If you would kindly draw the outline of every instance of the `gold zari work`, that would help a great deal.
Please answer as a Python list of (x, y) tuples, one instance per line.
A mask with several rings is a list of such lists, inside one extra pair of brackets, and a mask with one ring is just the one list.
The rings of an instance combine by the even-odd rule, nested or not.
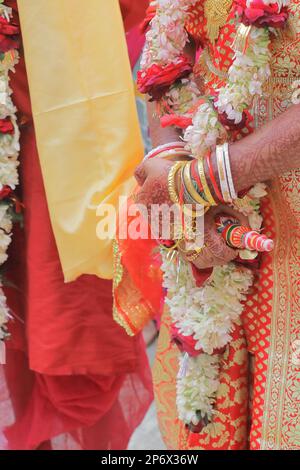
[(232, 0), (222, 0), (224, 1), (216, 0), (207, 0), (205, 3), (204, 10), (205, 16), (207, 20), (207, 34), (209, 39), (213, 44), (217, 40), (220, 30), (226, 23), (230, 9), (232, 4)]

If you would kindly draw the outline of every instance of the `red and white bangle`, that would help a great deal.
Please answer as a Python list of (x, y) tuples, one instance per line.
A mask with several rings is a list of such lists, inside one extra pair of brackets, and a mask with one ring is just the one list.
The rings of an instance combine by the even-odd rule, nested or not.
[(232, 200), (228, 183), (226, 171), (225, 161), (224, 157), (223, 146), (222, 147), (221, 145), (216, 147), (216, 155), (220, 184), (220, 188), (222, 193), (222, 197), (224, 201), (231, 204)]
[(211, 157), (212, 153), (213, 152), (209, 151), (206, 156), (206, 160), (207, 166), (209, 173), (210, 181), (213, 188), (215, 194), (218, 200), (222, 203), (224, 203), (223, 197), (222, 196), (221, 191), (218, 186), (214, 173), (213, 166), (212, 167)]
[(231, 196), (232, 199), (234, 200), (238, 198), (234, 185), (233, 180), (231, 169), (229, 151), (229, 145), (230, 144), (227, 143), (223, 144), (223, 154), (225, 163), (226, 173), (228, 183)]
[(189, 155), (189, 152), (185, 150), (185, 142), (181, 141), (176, 141), (178, 142), (172, 142), (161, 145), (153, 149), (144, 157), (144, 161), (153, 158), (161, 156), (159, 155), (166, 152), (170, 152), (170, 155), (177, 153), (183, 155)]
[(225, 143), (216, 147), (216, 156), (219, 176), (220, 182), (220, 187), (224, 201), (230, 203), (234, 200), (238, 198), (238, 196), (235, 190), (231, 169), (229, 151), (229, 144)]

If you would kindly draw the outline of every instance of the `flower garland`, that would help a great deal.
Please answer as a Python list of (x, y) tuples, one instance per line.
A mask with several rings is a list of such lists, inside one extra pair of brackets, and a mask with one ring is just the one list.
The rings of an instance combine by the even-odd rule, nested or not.
[(164, 262), (162, 269), (164, 273), (164, 287), (168, 289), (170, 297), (165, 300), (170, 309), (173, 322), (178, 329), (180, 335), (187, 337), (192, 336), (196, 342), (194, 347), (195, 351), (202, 352), (211, 355), (217, 350), (222, 350), (231, 340), (230, 332), (234, 323), (238, 320), (243, 309), (241, 301), (246, 300), (242, 293), (247, 293), (252, 283), (252, 273), (249, 269), (231, 264), (215, 268), (213, 274), (203, 288), (198, 288), (190, 271), (189, 263), (183, 263), (178, 276), (176, 265), (172, 270), (171, 265)]
[[(290, 0), (234, 0), (236, 11), (244, 26), (250, 26), (247, 32), (247, 46), (242, 51), (236, 50), (233, 62), (228, 72), (228, 80), (226, 85), (217, 90), (217, 97), (206, 97), (206, 102), (200, 104), (193, 116), (193, 123), (187, 127), (184, 137), (187, 147), (195, 158), (201, 158), (221, 140), (226, 136), (226, 127), (244, 127), (249, 116), (247, 111), (256, 97), (261, 96), (264, 83), (270, 76), (270, 41), (271, 27), (280, 27), (284, 25), (288, 17), (287, 8)], [(184, 75), (189, 75), (188, 61), (183, 54), (183, 50), (188, 41), (188, 37), (184, 25), (188, 18), (189, 10), (196, 2), (195, 0), (156, 0), (156, 14), (151, 23), (151, 27), (146, 36), (146, 43), (138, 79), (139, 90), (143, 93), (149, 93), (153, 99), (160, 100), (164, 94), (162, 102), (168, 105), (158, 107), (162, 120), (163, 125), (175, 125), (182, 122), (176, 111), (176, 119), (168, 118), (168, 114), (163, 113), (168, 107), (172, 109), (172, 101), (167, 93), (171, 86), (173, 90), (179, 87), (182, 95), (182, 87), (177, 80)], [(190, 106), (186, 105), (180, 116), (191, 118), (189, 114)], [(193, 101), (198, 97), (195, 93)], [(187, 104), (185, 98), (182, 104)], [(190, 122), (185, 119), (183, 123)]]
[(219, 356), (215, 355), (211, 356), (207, 354), (201, 354), (196, 357), (189, 357), (186, 362), (186, 354), (180, 358), (180, 369), (184, 374), (178, 374), (176, 386), (177, 400), (176, 400), (179, 419), (187, 425), (192, 425), (197, 426), (202, 420), (211, 421), (213, 416), (215, 399), (216, 394), (220, 384), (219, 379)]
[(171, 84), (181, 78), (188, 76), (192, 70), (192, 65), (189, 60), (182, 52), (188, 40), (188, 35), (185, 29), (185, 24), (187, 17), (189, 7), (197, 2), (197, 0), (157, 0), (151, 4), (156, 7), (156, 13), (151, 22), (151, 28), (146, 35), (146, 43), (142, 57), (141, 64), (141, 69), (138, 73), (138, 84), (140, 92), (150, 94), (153, 99), (158, 99), (169, 89)]
[[(231, 340), (231, 333), (234, 325), (239, 321), (243, 308), (242, 302), (246, 299), (246, 295), (253, 282), (252, 271), (248, 268), (230, 263), (224, 266), (214, 268), (212, 275), (202, 287), (197, 287), (190, 264), (181, 258), (175, 261), (168, 256), (168, 252), (162, 247), (161, 252), (162, 259), (163, 287), (169, 292), (165, 302), (169, 306), (172, 322), (171, 333), (175, 342), (184, 354), (180, 357), (180, 370), (177, 380), (177, 403), (179, 418), (186, 424), (191, 423), (196, 426), (202, 419), (211, 420), (213, 413), (213, 408), (219, 383), (219, 370), (220, 354)], [(261, 228), (262, 219), (259, 213), (259, 200), (266, 195), (265, 185), (261, 184), (253, 188), (243, 200), (238, 200), (241, 205), (240, 210), (249, 217), (249, 222), (253, 230)]]
[[(262, 89), (265, 82), (270, 76), (270, 52), (269, 48), (270, 42), (270, 32), (266, 29), (252, 28), (249, 34), (249, 44), (245, 53), (236, 51), (233, 63), (229, 69), (227, 85), (218, 90), (218, 97), (213, 101), (211, 98), (205, 105), (201, 105), (195, 114), (193, 120), (193, 125), (187, 128), (184, 137), (188, 148), (196, 158), (202, 158), (208, 150), (213, 149), (226, 132), (224, 127), (219, 117), (223, 115), (225, 123), (229, 126), (242, 124), (244, 128), (247, 117), (245, 113), (253, 102), (254, 98), (262, 95)], [(211, 125), (217, 121), (218, 125)]]
[[(270, 76), (270, 53), (271, 33), (285, 24), (288, 18), (289, 0), (234, 0), (235, 10), (239, 21), (232, 65), (229, 69), (227, 84), (218, 89), (215, 96), (207, 96), (199, 100), (199, 94), (191, 86), (188, 100), (184, 89), (193, 78), (191, 65), (182, 52), (189, 39), (184, 26), (188, 19), (189, 9), (195, 4), (196, 0), (157, 0), (151, 4), (156, 7), (156, 13), (150, 24), (138, 80), (140, 91), (148, 94), (158, 102), (158, 110), (161, 115), (162, 124), (186, 127), (184, 138), (187, 148), (195, 158), (203, 158), (208, 150), (213, 150), (218, 143), (227, 139), (227, 130), (243, 129), (250, 117), (248, 110), (255, 98), (262, 95), (263, 85)], [(161, 248), (164, 287), (169, 291), (166, 301), (171, 313), (173, 338), (184, 354), (180, 360), (180, 369), (177, 381), (177, 403), (179, 418), (186, 424), (198, 425), (201, 421), (211, 420), (218, 386), (219, 363), (221, 350), (230, 342), (233, 325), (237, 322), (243, 309), (242, 302), (253, 281), (251, 271), (244, 267), (239, 267), (232, 263), (214, 269), (210, 278), (201, 288), (197, 288), (190, 265), (177, 254), (177, 265), (168, 255), (166, 251)], [(245, 197), (234, 202), (235, 207), (249, 217), (251, 229), (260, 229), (262, 222), (259, 199), (266, 194), (264, 185), (258, 184)], [(239, 255), (246, 259), (254, 255), (243, 250)]]
[(201, 97), (201, 94), (195, 81), (193, 74), (190, 74), (190, 76), (182, 79), (171, 86), (169, 90), (165, 93), (164, 98), (158, 104), (158, 112), (161, 117), (161, 123), (162, 127), (173, 126), (184, 129), (192, 124), (192, 119), (193, 115), (192, 110), (198, 104)]
[[(16, 116), (16, 109), (11, 99), (12, 91), (9, 85), (9, 73), (15, 71), (15, 66), (18, 62), (19, 56), (17, 49), (19, 45), (19, 27), (12, 22), (12, 9), (4, 5), (4, 0), (0, 0), (0, 266), (8, 259), (7, 250), (10, 243), (11, 243), (13, 222), (16, 215), (16, 199), (13, 193), (18, 183), (18, 155), (20, 150), (19, 141), (20, 136)], [(5, 295), (2, 288), (2, 283), (0, 278), (0, 342), (4, 340), (8, 335), (6, 327), (8, 319), (10, 317)]]

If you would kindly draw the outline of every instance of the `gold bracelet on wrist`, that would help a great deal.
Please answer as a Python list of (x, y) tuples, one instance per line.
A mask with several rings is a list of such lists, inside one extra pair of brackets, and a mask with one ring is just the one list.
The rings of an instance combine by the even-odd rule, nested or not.
[(203, 160), (202, 159), (198, 161), (198, 169), (200, 178), (203, 188), (204, 193), (208, 201), (211, 206), (216, 206), (217, 204), (212, 195), (207, 182), (205, 174), (204, 165)]
[(206, 207), (210, 205), (208, 201), (204, 200), (197, 191), (193, 185), (190, 174), (190, 167), (191, 163), (189, 161), (189, 163), (185, 165), (183, 173), (184, 182), (186, 189), (190, 196), (195, 202), (196, 203)]
[(163, 151), (159, 154), (159, 158), (162, 159), (172, 159), (172, 157), (176, 158), (177, 160), (182, 157), (186, 159), (185, 160), (189, 157), (190, 154), (188, 152), (183, 149), (177, 149), (179, 150), (174, 149), (172, 150), (167, 150)]
[(171, 201), (175, 204), (179, 204), (179, 200), (176, 188), (176, 175), (179, 170), (179, 169), (186, 163), (182, 161), (175, 163), (171, 168), (168, 175), (168, 188), (169, 194)]

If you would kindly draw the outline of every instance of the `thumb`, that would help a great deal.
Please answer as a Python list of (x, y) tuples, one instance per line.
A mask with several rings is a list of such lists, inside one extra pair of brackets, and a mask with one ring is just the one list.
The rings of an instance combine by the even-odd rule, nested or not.
[(136, 169), (134, 173), (135, 178), (139, 186), (143, 186), (144, 182), (146, 181), (147, 177), (146, 165), (143, 163), (136, 168)]

